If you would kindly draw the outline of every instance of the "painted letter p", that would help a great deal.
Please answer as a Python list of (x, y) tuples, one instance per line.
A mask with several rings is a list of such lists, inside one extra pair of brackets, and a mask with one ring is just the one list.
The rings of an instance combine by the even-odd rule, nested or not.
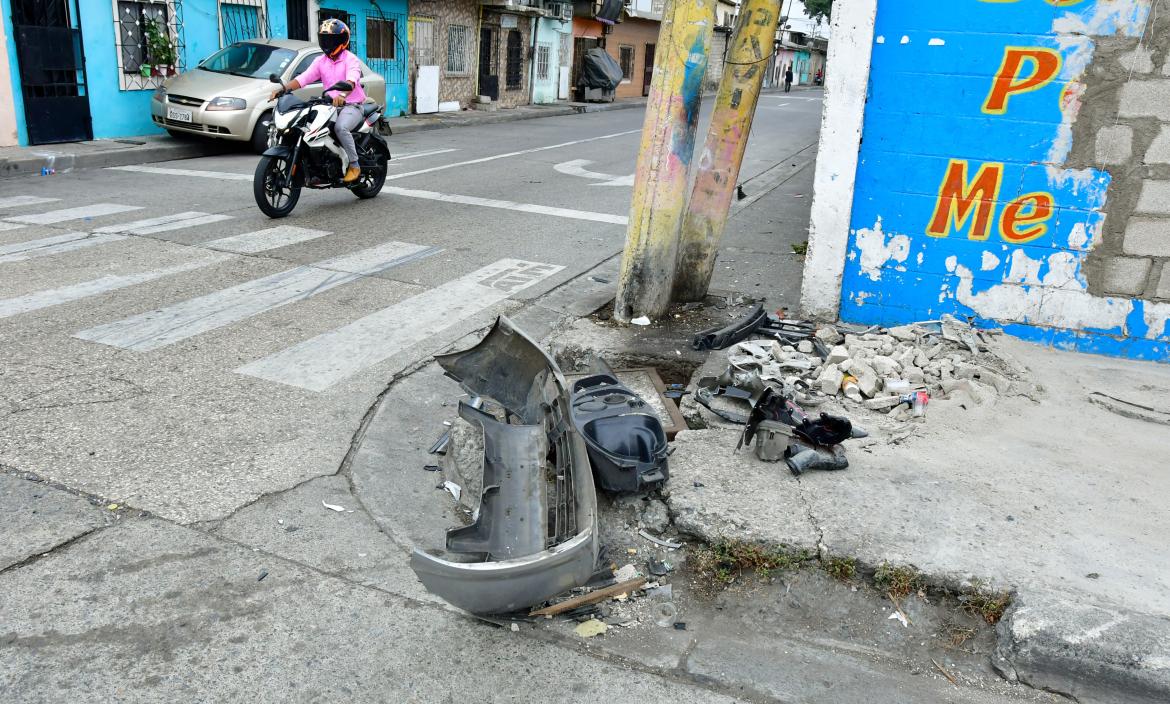
[(1002, 64), (993, 81), (991, 89), (982, 108), (984, 113), (1001, 115), (1006, 113), (1008, 100), (1011, 95), (1037, 90), (1048, 84), (1059, 74), (1062, 64), (1062, 56), (1055, 50), (1042, 47), (1009, 47), (1005, 49)]

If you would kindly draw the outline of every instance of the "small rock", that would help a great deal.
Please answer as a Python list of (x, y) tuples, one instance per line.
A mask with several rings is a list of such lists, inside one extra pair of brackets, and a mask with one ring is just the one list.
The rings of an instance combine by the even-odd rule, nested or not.
[(890, 355), (894, 353), (896, 348), (892, 343), (886, 341), (879, 349), (880, 355)]
[(817, 330), (814, 336), (827, 346), (832, 346), (840, 344), (844, 339), (840, 332), (831, 326), (826, 326)]
[(812, 342), (807, 340), (803, 340), (798, 343), (797, 348), (798, 351), (805, 354), (810, 354), (814, 352), (814, 346)]
[(640, 522), (643, 527), (656, 534), (660, 534), (666, 531), (670, 525), (670, 520), (668, 511), (666, 505), (661, 501), (656, 499), (652, 499), (644, 503), (640, 518)]
[(838, 345), (831, 349), (826, 360), (826, 364), (837, 364), (850, 358), (850, 352), (846, 347)]
[(853, 359), (847, 359), (837, 364), (839, 369), (839, 370), (845, 373), (849, 373), (853, 366)]
[(903, 369), (902, 376), (913, 384), (919, 384), (923, 382), (925, 378), (923, 371), (916, 367), (910, 366)]
[(616, 571), (614, 574), (615, 579), (620, 583), (634, 579), (638, 576), (637, 568), (632, 564), (627, 564)]
[(827, 364), (817, 379), (817, 384), (824, 394), (831, 396), (836, 395), (840, 389), (844, 376), (836, 364)]

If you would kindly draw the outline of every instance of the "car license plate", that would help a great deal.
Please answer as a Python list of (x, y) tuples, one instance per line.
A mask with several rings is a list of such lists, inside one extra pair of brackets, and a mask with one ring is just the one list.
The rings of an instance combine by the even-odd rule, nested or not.
[(192, 122), (192, 111), (188, 110), (182, 110), (168, 106), (167, 111), (167, 118), (172, 120), (184, 122)]

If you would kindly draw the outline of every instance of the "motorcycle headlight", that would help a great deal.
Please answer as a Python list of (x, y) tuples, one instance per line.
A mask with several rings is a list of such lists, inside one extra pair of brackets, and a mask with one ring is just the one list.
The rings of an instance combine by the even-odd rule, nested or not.
[(232, 97), (216, 97), (209, 102), (206, 108), (209, 111), (233, 111), (246, 109), (247, 105), (244, 99)]
[(164, 86), (160, 85), (154, 90), (153, 96), (153, 100), (162, 103), (166, 103), (167, 92)]

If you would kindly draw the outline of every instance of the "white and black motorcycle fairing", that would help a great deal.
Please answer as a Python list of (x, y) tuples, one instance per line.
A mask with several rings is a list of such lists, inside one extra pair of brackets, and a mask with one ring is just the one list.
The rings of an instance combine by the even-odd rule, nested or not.
[(362, 105), (363, 121), (354, 132), (361, 174), (355, 182), (345, 183), (342, 179), (350, 164), (345, 152), (334, 136), (333, 127), (339, 111), (325, 94), (331, 91), (347, 91), (353, 88), (347, 81), (324, 89), (322, 97), (304, 101), (288, 91), (280, 95), (273, 113), (273, 125), (269, 148), (261, 156), (254, 175), (254, 193), (258, 207), (269, 217), (278, 218), (287, 216), (296, 205), (302, 188), (347, 188), (360, 198), (371, 198), (378, 194), (384, 184), (390, 153), (382, 133), (390, 133), (381, 107), (372, 103)]

